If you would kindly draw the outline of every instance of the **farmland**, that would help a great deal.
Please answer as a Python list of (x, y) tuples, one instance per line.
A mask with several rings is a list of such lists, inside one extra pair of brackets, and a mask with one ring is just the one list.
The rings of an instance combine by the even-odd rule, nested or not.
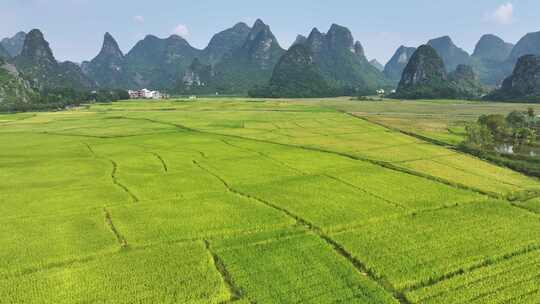
[(324, 100), (320, 102), (321, 105), (349, 112), (373, 122), (406, 132), (412, 133), (450, 145), (460, 144), (465, 135), (465, 124), (475, 121), (481, 115), (498, 114), (505, 115), (515, 110), (520, 111), (525, 111), (529, 108), (533, 108), (536, 112), (540, 112), (540, 107), (536, 104), (496, 103), (489, 103), (478, 101), (440, 100), (400, 101), (390, 101), (362, 103), (347, 101)]
[[(423, 136), (449, 143), (460, 141), (460, 120), (472, 121), (482, 113), (508, 113), (518, 105), (461, 102), (458, 106), (437, 102), (386, 102), (378, 104), (337, 99), (317, 100), (252, 100), (225, 98), (204, 100), (155, 102), (135, 101), (90, 105), (65, 111), (0, 115), (0, 225), (0, 303), (15, 303), (347, 303), (538, 303), (540, 296), (540, 184), (538, 180), (403, 132), (424, 130)], [(416, 117), (427, 117), (441, 110), (444, 118), (434, 125)]]

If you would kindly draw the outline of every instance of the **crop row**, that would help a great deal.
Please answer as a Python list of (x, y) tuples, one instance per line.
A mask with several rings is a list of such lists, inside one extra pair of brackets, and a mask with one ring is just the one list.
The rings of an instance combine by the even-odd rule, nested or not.
[(331, 237), (340, 243), (378, 276), (387, 280), (397, 289), (402, 290), (429, 285), (452, 275), (526, 249), (539, 247), (540, 243), (536, 236), (540, 231), (540, 221), (536, 215), (503, 202), (492, 201), (475, 203), (429, 212), (414, 214), (391, 220), (377, 222), (354, 230), (332, 235)]
[(237, 285), (243, 292), (243, 296), (256, 303), (334, 303), (338, 302), (355, 303), (397, 303), (391, 295), (367, 277), (361, 274), (345, 259), (334, 252), (332, 247), (316, 236), (311, 234), (304, 234), (267, 242), (252, 242), (249, 237), (235, 239), (234, 242), (229, 241), (223, 246), (218, 242), (215, 246), (218, 254), (223, 260), (225, 266)]
[(25, 140), (21, 140), (20, 135), (14, 134), (2, 135), (3, 148), (0, 152), (0, 177), (3, 181), (0, 187), (0, 201), (5, 203), (0, 204), (0, 219), (28, 216), (40, 216), (53, 214), (66, 211), (80, 211), (84, 209), (101, 207), (105, 204), (115, 204), (129, 202), (129, 196), (123, 191), (114, 185), (111, 178), (112, 166), (109, 161), (102, 159), (95, 159), (80, 139), (60, 137), (40, 134), (25, 134)]
[(11, 303), (137, 303), (221, 303), (230, 299), (231, 295), (213, 262), (211, 256), (202, 243), (163, 245), (102, 255), (85, 262), (79, 262), (27, 274), (13, 279), (0, 279), (0, 302)]
[[(408, 293), (407, 298), (413, 303), (446, 303), (450, 304), (459, 303), (535, 303), (533, 299), (538, 300), (540, 297), (540, 252), (537, 250), (519, 256), (511, 257), (506, 260), (462, 274), (451, 279), (443, 281), (437, 284)], [(536, 294), (536, 298), (532, 297)]]

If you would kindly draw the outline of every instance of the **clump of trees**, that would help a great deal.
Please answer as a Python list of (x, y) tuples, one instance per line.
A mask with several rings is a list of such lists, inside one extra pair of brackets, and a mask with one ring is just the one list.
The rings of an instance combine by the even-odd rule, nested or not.
[(514, 111), (506, 116), (498, 114), (482, 115), (476, 123), (471, 124), (466, 127), (466, 139), (463, 144), (466, 148), (483, 151), (492, 152), (497, 152), (503, 147), (512, 147), (513, 151), (518, 151), (523, 147), (532, 145), (536, 142), (537, 136), (537, 128), (536, 115), (533, 108), (529, 108), (526, 112)]
[(110, 90), (102, 89), (95, 91), (76, 90), (69, 88), (60, 88), (56, 89), (46, 89), (41, 91), (40, 94), (39, 103), (46, 104), (53, 104), (53, 103), (69, 105), (77, 104), (87, 102), (111, 102), (125, 99), (129, 99), (129, 95), (127, 91), (118, 89)]
[(56, 109), (60, 109), (71, 106), (77, 106), (83, 103), (100, 102), (111, 102), (128, 99), (130, 97), (127, 91), (119, 89), (108, 90), (102, 89), (96, 91), (80, 90), (69, 88), (56, 88), (52, 89), (42, 89), (33, 100), (27, 103), (17, 102), (10, 103), (8, 102), (0, 104), (0, 112), (13, 112), (36, 111)]

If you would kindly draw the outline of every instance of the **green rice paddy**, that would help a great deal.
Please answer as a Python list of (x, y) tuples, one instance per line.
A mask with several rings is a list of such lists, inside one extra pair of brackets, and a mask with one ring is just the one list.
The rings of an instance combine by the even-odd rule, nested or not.
[[(540, 181), (386, 127), (357, 114), (377, 111), (376, 106), (404, 115), (421, 114), (443, 106), (448, 117), (457, 116), (448, 105), (428, 102), (410, 104), (385, 102), (384, 106), (343, 100), (280, 100), (204, 99), (194, 102), (178, 101), (156, 102), (133, 101), (93, 105), (67, 111), (0, 115), (0, 297), (0, 303), (536, 303), (540, 298)], [(511, 108), (504, 104), (481, 105), (496, 112)], [(472, 118), (479, 106), (463, 103)]]

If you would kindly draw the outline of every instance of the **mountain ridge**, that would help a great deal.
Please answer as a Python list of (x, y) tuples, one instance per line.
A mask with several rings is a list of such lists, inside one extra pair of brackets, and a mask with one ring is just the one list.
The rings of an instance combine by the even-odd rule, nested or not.
[(124, 88), (124, 89), (133, 87), (133, 83), (129, 78), (126, 67), (125, 56), (113, 36), (107, 32), (104, 36), (102, 47), (97, 56), (88, 62), (83, 62), (82, 67), (83, 72), (96, 82), (99, 87), (106, 88)]
[(401, 79), (403, 71), (408, 63), (411, 57), (417, 49), (414, 47), (408, 47), (403, 45), (398, 48), (394, 54), (385, 66), (383, 71), (384, 75), (392, 81), (398, 83)]
[(446, 70), (448, 72), (454, 71), (461, 64), (470, 65), (470, 55), (464, 50), (455, 45), (453, 41), (450, 36), (441, 36), (443, 37), (436, 38), (429, 40), (427, 44), (434, 48), (437, 52), (445, 64)]
[[(133, 89), (147, 87), (163, 90), (174, 90), (207, 93), (245, 94), (251, 87), (268, 82), (279, 59), (286, 53), (268, 25), (258, 18), (251, 27), (241, 21), (229, 28), (215, 34), (204, 49), (194, 48), (185, 38), (175, 35), (164, 38), (148, 35), (139, 41), (124, 55), (115, 39), (109, 33), (105, 34), (100, 52), (91, 60), (78, 65), (73, 63), (56, 61), (49, 46), (41, 48), (37, 46), (33, 55), (24, 54), (24, 42), (20, 49), (20, 54), (13, 58), (1, 47), (5, 44), (0, 43), (0, 55), (19, 66), (19, 70), (41, 88), (64, 86), (74, 88), (114, 88)], [(314, 62), (328, 83), (344, 89), (344, 94), (357, 94), (362, 91), (367, 93), (379, 88), (390, 88), (401, 80), (402, 73), (416, 48), (401, 45), (382, 70), (375, 60), (367, 60), (362, 42), (356, 41), (348, 28), (334, 23), (325, 34), (315, 27), (307, 36), (298, 35), (292, 46), (302, 44), (310, 49)], [(526, 53), (540, 53), (540, 31), (526, 34), (515, 46), (492, 34), (483, 35), (479, 40), (472, 55), (455, 45), (449, 35), (429, 40), (428, 44), (435, 49), (444, 62), (447, 74), (453, 72), (461, 65), (472, 66), (475, 73), (483, 84), (494, 86), (501, 83), (503, 79), (511, 74), (516, 56)], [(27, 34), (20, 32), (13, 37), (2, 39), (3, 43), (24, 36), (26, 41)], [(41, 60), (35, 61), (28, 59), (34, 55)]]
[(23, 31), (17, 32), (14, 36), (5, 38), (0, 41), (0, 44), (3, 48), (10, 56), (10, 57), (14, 57), (18, 56), (21, 52), (23, 47), (24, 41), (26, 37), (26, 33)]
[(45, 39), (43, 34), (40, 30), (34, 29), (29, 32), (26, 36), (22, 51), (13, 61), (18, 70), (35, 86), (40, 89), (53, 88), (89, 89), (95, 87), (95, 83), (90, 79), (84, 75), (81, 68), (76, 64), (68, 61), (64, 62), (58, 62), (55, 58), (49, 44)]
[(270, 80), (268, 84), (254, 89), (250, 90), (249, 95), (255, 97), (290, 98), (308, 98), (329, 96), (333, 94), (332, 89), (327, 84), (318, 68), (314, 62), (313, 56), (309, 49), (302, 43), (292, 45), (281, 58), (275, 67)]
[(199, 71), (206, 71), (211, 70), (211, 72), (199, 76), (193, 69), (189, 69), (184, 75), (183, 79), (192, 84), (197, 82), (189, 81), (197, 78), (202, 79), (209, 76), (209, 79), (205, 79), (204, 86), (186, 86), (186, 81), (177, 86), (181, 92), (185, 91), (194, 92), (213, 93), (218, 92), (224, 94), (246, 94), (252, 87), (263, 85), (269, 81), (275, 66), (279, 60), (285, 53), (268, 25), (264, 23), (261, 19), (257, 19), (251, 28), (241, 45), (225, 53), (221, 61), (214, 65), (210, 63), (206, 62), (211, 67), (201, 67)]
[(351, 31), (347, 28), (333, 23), (327, 33), (321, 33), (317, 28), (313, 28), (309, 35), (303, 44), (307, 46), (313, 55), (314, 62), (318, 67), (328, 83), (333, 87), (340, 87), (344, 88), (344, 93), (363, 92), (372, 92), (381, 87), (389, 86), (389, 82), (380, 71), (371, 64), (369, 62), (365, 56), (364, 48), (359, 41), (355, 41)]

